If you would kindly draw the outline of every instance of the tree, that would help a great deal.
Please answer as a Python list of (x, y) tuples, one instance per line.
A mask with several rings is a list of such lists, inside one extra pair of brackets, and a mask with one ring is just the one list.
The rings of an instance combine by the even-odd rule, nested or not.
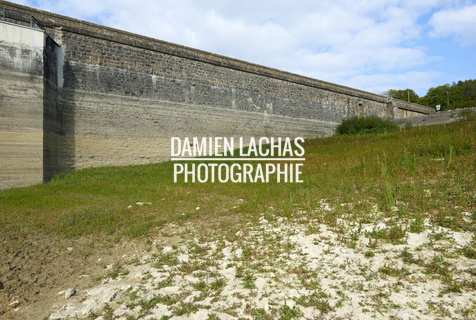
[(384, 95), (392, 98), (411, 102), (416, 103), (418, 103), (419, 99), (419, 96), (412, 89), (398, 90), (391, 89), (383, 93)]
[(442, 110), (472, 107), (476, 107), (476, 80), (467, 80), (465, 81), (458, 81), (457, 83), (447, 84), (436, 87), (430, 88), (425, 96), (419, 97), (412, 89), (398, 90), (391, 89), (381, 94), (396, 99), (413, 102), (433, 108), (440, 104)]
[(419, 103), (433, 108), (437, 105), (441, 105), (442, 110), (472, 107), (476, 107), (476, 80), (469, 80), (465, 81), (458, 81), (458, 83), (453, 82), (453, 84), (447, 84), (429, 89), (427, 93), (424, 97), (420, 98)]
[(457, 108), (476, 107), (476, 80), (468, 80), (463, 82), (461, 81), (458, 82), (457, 85), (461, 89), (461, 93), (464, 98), (464, 100), (458, 102)]
[(444, 85), (440, 86), (429, 89), (426, 95), (419, 100), (420, 104), (428, 106), (434, 108), (438, 105), (440, 105), (442, 110), (446, 110), (450, 109), (449, 105), (450, 87), (449, 83)]

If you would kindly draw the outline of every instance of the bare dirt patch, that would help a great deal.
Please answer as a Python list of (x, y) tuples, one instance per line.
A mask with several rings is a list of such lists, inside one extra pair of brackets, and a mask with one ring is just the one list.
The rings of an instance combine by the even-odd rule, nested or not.
[(103, 239), (85, 238), (74, 240), (56, 239), (48, 236), (32, 235), (25, 237), (17, 237), (2, 235), (0, 239), (0, 255), (2, 259), (0, 266), (0, 319), (42, 319), (48, 316), (52, 304), (66, 299), (58, 293), (72, 287), (78, 291), (89, 287), (93, 282), (93, 278), (105, 270), (105, 266), (115, 263), (119, 263), (140, 253), (142, 247), (139, 240), (112, 244), (110, 239)]

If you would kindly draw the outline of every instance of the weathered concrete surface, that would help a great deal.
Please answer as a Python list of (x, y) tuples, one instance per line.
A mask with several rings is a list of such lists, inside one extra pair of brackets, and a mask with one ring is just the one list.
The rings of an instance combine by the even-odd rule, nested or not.
[(409, 118), (405, 119), (400, 119), (393, 121), (399, 126), (403, 127), (407, 125), (416, 126), (421, 126), (441, 124), (454, 122), (462, 120), (462, 116), (461, 116), (460, 112), (464, 110), (473, 110), (476, 114), (476, 107), (472, 108), (460, 109), (455, 110), (451, 110), (436, 112), (426, 116), (422, 116)]
[(28, 185), (43, 182), (43, 59), (44, 33), (40, 31), (12, 25), (0, 22), (0, 188)]

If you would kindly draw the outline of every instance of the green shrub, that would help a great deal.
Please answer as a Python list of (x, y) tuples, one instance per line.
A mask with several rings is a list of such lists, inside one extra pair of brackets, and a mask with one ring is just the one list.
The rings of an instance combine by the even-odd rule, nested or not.
[(388, 130), (397, 128), (397, 125), (390, 120), (380, 118), (376, 116), (362, 117), (356, 117), (347, 118), (343, 120), (341, 124), (337, 128), (337, 134), (355, 134), (368, 133), (383, 132)]

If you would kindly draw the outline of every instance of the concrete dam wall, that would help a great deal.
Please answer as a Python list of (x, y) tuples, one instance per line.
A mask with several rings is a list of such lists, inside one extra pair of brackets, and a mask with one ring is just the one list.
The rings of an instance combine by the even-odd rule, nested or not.
[(54, 174), (92, 166), (142, 164), (170, 160), (170, 137), (299, 137), (312, 138), (332, 135), (336, 126), (343, 118), (356, 115), (370, 115), (398, 119), (429, 114), (432, 109), (398, 100), (389, 101), (386, 97), (274, 69), (174, 44), (2, 1), (0, 10), (0, 47), (0, 188), (29, 185), (50, 179)]

